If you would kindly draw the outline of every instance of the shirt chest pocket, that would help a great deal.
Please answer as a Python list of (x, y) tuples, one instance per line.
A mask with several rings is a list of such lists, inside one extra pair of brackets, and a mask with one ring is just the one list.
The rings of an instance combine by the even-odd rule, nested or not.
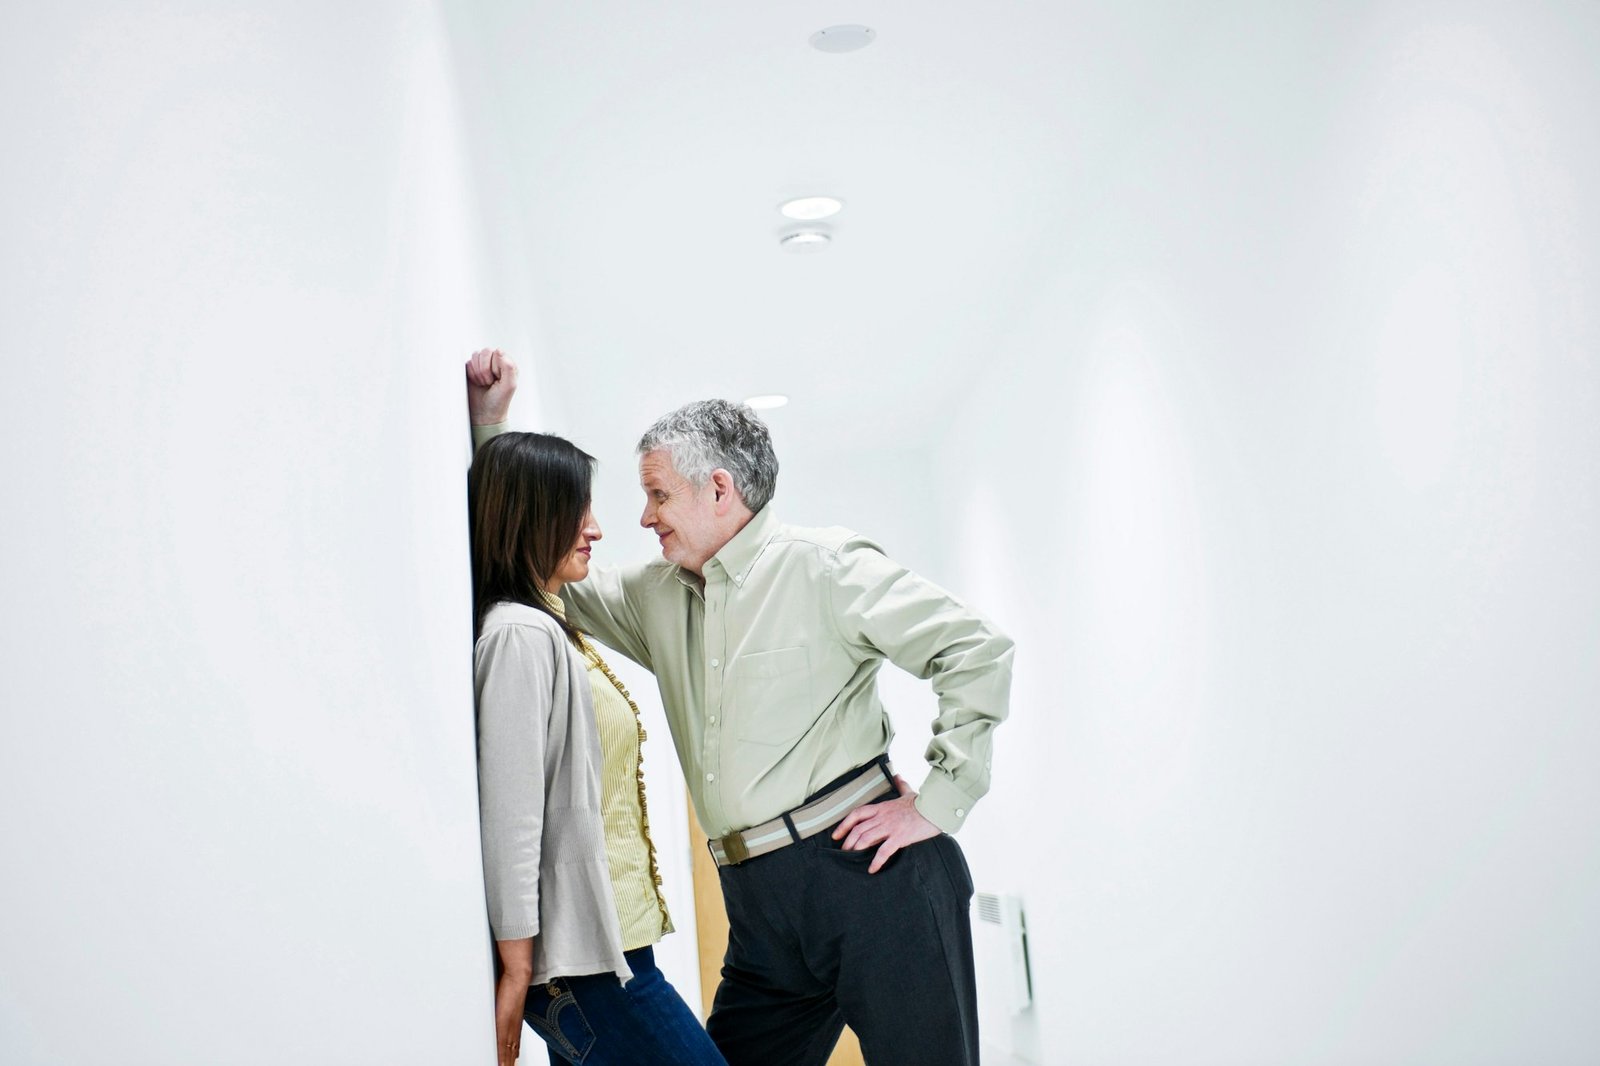
[(809, 728), (816, 715), (811, 701), (809, 654), (804, 646), (741, 655), (731, 665), (728, 677), (728, 693), (734, 714), (738, 739), (742, 741), (775, 746), (789, 744)]

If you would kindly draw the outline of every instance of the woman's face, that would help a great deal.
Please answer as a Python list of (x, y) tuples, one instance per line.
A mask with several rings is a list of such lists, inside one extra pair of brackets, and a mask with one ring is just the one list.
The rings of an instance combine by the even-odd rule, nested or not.
[(603, 534), (592, 514), (592, 508), (586, 508), (576, 540), (570, 551), (557, 566), (548, 590), (554, 594), (563, 584), (583, 581), (588, 575), (593, 542), (602, 538)]

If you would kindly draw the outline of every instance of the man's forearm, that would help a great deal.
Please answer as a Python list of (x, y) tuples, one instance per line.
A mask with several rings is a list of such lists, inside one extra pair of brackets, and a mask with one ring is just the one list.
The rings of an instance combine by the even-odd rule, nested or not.
[(956, 649), (936, 659), (931, 679), (939, 697), (940, 711), (933, 723), (933, 737), (925, 753), (931, 769), (915, 802), (920, 813), (946, 832), (954, 833), (961, 827), (976, 801), (988, 792), (991, 781), (992, 730), (1008, 715), (1013, 646), (1011, 640), (982, 619), (972, 618), (976, 632), (965, 634)]

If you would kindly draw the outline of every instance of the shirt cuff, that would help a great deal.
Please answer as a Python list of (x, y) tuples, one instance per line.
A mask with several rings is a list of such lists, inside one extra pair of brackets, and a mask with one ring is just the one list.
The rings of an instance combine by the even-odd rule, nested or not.
[(475, 451), (488, 440), (506, 431), (510, 423), (502, 422), (485, 425), (471, 425), (472, 446)]
[(954, 835), (964, 823), (973, 805), (973, 800), (956, 785), (948, 775), (938, 770), (933, 770), (923, 783), (914, 805), (921, 814), (943, 832)]

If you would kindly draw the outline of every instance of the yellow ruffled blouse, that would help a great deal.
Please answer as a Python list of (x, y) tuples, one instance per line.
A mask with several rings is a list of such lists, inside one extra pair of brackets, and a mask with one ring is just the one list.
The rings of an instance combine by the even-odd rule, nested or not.
[[(641, 761), (646, 734), (633, 701), (592, 643), (585, 638), (579, 647), (586, 662), (602, 756), (601, 781), (602, 817), (608, 862), (624, 950), (633, 950), (655, 944), (673, 928), (663, 895), (653, 842), (650, 837)], [(558, 597), (546, 596), (552, 610), (565, 619), (564, 605)]]

